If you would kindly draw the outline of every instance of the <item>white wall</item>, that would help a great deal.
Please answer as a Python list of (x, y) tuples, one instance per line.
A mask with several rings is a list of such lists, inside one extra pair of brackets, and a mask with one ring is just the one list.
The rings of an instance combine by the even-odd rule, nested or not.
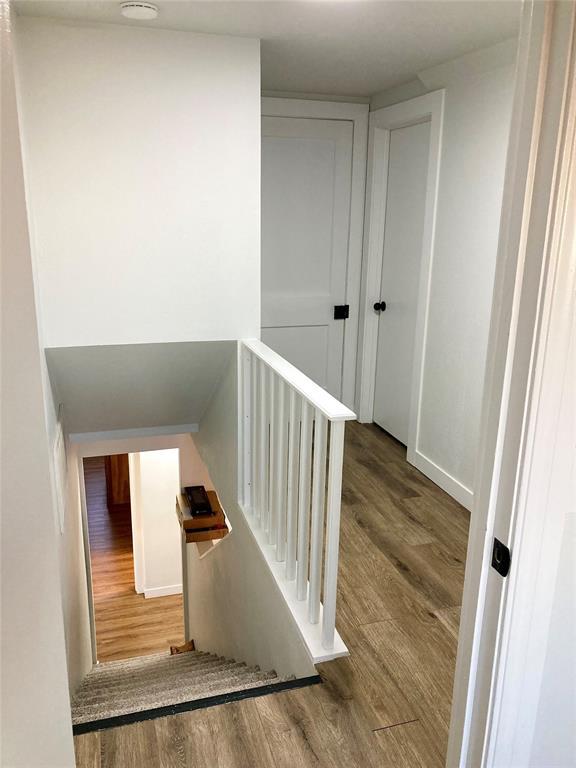
[(92, 665), (92, 654), (88, 589), (86, 575), (80, 492), (80, 465), (76, 447), (69, 444), (67, 450), (67, 474), (64, 479), (65, 503), (59, 549), (65, 636), (69, 689), (72, 694)]
[[(257, 41), (111, 26), (93, 26), (27, 19), (18, 22), (19, 105), (21, 113), (27, 188), (42, 346), (218, 339), (259, 334), (259, 170), (260, 136), (259, 52)], [(73, 691), (91, 665), (90, 625), (81, 533), (76, 454), (81, 448), (71, 445), (59, 548), (69, 685)], [(42, 363), (50, 452), (55, 435), (57, 402), (52, 402), (49, 382)], [(206, 384), (206, 365), (196, 365), (194, 383)], [(128, 374), (121, 362), (106, 369), (126, 378)], [(117, 400), (118, 391), (100, 393), (101, 399)], [(163, 405), (175, 402), (173, 388)], [(51, 457), (52, 480), (58, 463)], [(131, 426), (114, 420), (112, 427)]]
[(90, 622), (88, 588), (86, 574), (80, 491), (80, 461), (77, 446), (71, 443), (65, 433), (65, 427), (51, 383), (44, 354), (41, 361), (49, 452), (51, 484), (55, 502), (55, 518), (59, 565), (69, 690), (72, 694), (92, 665), (92, 650), (90, 634)]
[(259, 44), (256, 40), (123, 26), (78, 24), (63, 21), (22, 18), (18, 20), (19, 96), (21, 108), (27, 189), (30, 201), (34, 251), (38, 269), (42, 326), (46, 347), (242, 338), (260, 334), (260, 87)]
[(169, 594), (176, 594), (182, 591), (181, 541), (180, 530), (175, 510), (175, 499), (180, 490), (179, 463), (179, 452), (177, 448), (129, 454), (133, 545), (136, 576), (136, 589), (147, 597), (156, 597)]
[(419, 73), (419, 79), (391, 92), (379, 94), (372, 99), (372, 108), (377, 108), (441, 88), (446, 89), (443, 138), (425, 356), (418, 451), (462, 486), (462, 496), (472, 502), (483, 384), (506, 157), (514, 81), (515, 41), (510, 41)]
[(235, 353), (235, 343), (231, 341), (198, 342), (54, 348), (46, 351), (49, 372), (58, 403), (63, 403), (66, 425), (69, 431), (75, 433), (176, 426), (173, 432), (190, 432), (198, 422), (230, 357)]
[(66, 662), (49, 451), (40, 351), (25, 200), (12, 62), (12, 42), (8, 1), (0, 0), (2, 96), (1, 125), (2, 148), (1, 241), (2, 264), (1, 327), (1, 387), (2, 522), (1, 549), (1, 690), (2, 736), (0, 742), (0, 763), (11, 768), (73, 767), (75, 763), (66, 676)]
[(237, 466), (237, 372), (234, 360), (219, 386), (194, 439), (217, 490), (223, 507), (232, 527), (232, 532), (203, 559), (199, 559), (196, 546), (188, 545), (188, 572), (190, 593), (189, 614), (189, 635), (194, 639), (199, 650), (207, 650), (253, 664), (267, 670), (275, 669), (279, 674), (312, 675), (315, 671), (292, 617), (256, 543), (238, 503)]
[[(535, 728), (532, 737), (530, 768), (573, 768), (576, 764), (576, 662), (575, 658), (576, 640), (576, 564), (574, 558), (576, 551), (576, 513), (566, 515), (565, 526), (559, 558), (559, 567), (554, 594), (549, 596), (552, 602), (552, 613), (548, 633), (548, 644), (542, 677)], [(576, 504), (576, 494), (573, 493), (572, 503)]]

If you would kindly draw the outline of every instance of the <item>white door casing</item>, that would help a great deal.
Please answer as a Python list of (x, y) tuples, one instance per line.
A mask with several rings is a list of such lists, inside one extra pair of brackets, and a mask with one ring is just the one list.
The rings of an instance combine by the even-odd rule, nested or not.
[[(573, 201), (569, 204), (567, 177), (574, 145), (576, 7), (571, 3), (528, 0), (523, 6), (510, 142), (508, 153), (489, 343), (477, 485), (469, 539), (447, 759), (448, 768), (513, 764), (502, 760), (503, 748), (529, 751), (532, 732), (528, 722), (534, 715), (534, 684), (542, 670), (550, 608), (550, 587), (557, 565), (559, 535), (558, 514), (551, 521), (541, 500), (549, 502), (563, 490), (561, 473), (566, 471), (567, 461), (535, 462), (535, 428), (544, 412), (549, 433), (543, 445), (563, 449), (567, 435), (557, 420), (563, 402), (563, 365), (568, 358), (570, 337), (565, 328), (552, 328), (554, 317), (574, 310), (573, 283), (565, 275), (557, 280), (566, 235), (565, 224), (574, 217)], [(504, 580), (490, 567), (493, 536), (510, 545), (512, 556), (511, 574)], [(518, 577), (522, 562), (531, 564), (533, 585)], [(533, 554), (535, 545), (541, 556), (550, 557), (544, 570)], [(526, 765), (527, 756), (515, 754), (513, 765)], [(554, 385), (543, 389), (545, 376)], [(514, 707), (505, 707), (504, 693)], [(542, 366), (547, 355), (553, 365)]]
[(385, 229), (389, 153), (391, 131), (429, 120), (430, 136), (416, 321), (414, 338), (413, 372), (411, 385), (407, 459), (464, 506), (470, 509), (473, 493), (424, 454), (420, 445), (420, 427), (427, 328), (430, 305), (430, 293), (442, 139), (445, 91), (441, 89), (371, 113), (370, 124), (365, 240), (362, 282), (359, 348), (360, 359), (358, 368), (359, 420), (366, 423), (373, 420), (379, 317), (372, 307), (380, 298)]
[(379, 312), (377, 357), (373, 420), (404, 444), (408, 443), (414, 351), (414, 341), (418, 302), (429, 150), (430, 124), (426, 121), (392, 130), (390, 134), (384, 241), (380, 299), (385, 302), (385, 309)]
[[(352, 408), (357, 404), (355, 396), (357, 345), (368, 122), (368, 105), (280, 98), (263, 98), (262, 103), (263, 127), (262, 202), (262, 339)], [(333, 311), (336, 304), (348, 304), (350, 314), (347, 320), (333, 320)]]

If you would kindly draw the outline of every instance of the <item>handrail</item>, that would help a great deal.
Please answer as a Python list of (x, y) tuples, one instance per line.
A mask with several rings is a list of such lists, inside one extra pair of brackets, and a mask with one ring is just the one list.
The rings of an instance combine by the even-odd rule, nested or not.
[(289, 385), (293, 388), (314, 407), (319, 409), (330, 421), (344, 421), (356, 419), (356, 414), (330, 394), (301, 371), (259, 340), (255, 339), (242, 340), (243, 345), (271, 368)]
[(278, 354), (255, 338), (239, 342), (240, 424), (240, 501), (254, 535), (295, 617), (315, 662), (346, 653), (346, 649), (335, 628), (342, 475), (345, 421), (355, 419), (355, 414)]

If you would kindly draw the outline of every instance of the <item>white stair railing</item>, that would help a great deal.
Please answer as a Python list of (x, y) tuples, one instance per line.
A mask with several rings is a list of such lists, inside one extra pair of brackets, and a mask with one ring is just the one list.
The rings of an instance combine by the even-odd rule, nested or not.
[(316, 661), (339, 654), (335, 641), (346, 651), (335, 628), (342, 475), (345, 421), (355, 419), (355, 414), (278, 354), (258, 340), (240, 341), (241, 503), (253, 532), (277, 579)]

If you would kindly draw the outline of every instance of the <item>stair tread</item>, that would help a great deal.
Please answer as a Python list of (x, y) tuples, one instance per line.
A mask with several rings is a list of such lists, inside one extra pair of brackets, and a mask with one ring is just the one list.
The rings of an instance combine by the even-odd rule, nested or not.
[[(241, 669), (226, 666), (213, 672), (209, 675), (202, 675), (201, 679), (189, 675), (176, 678), (169, 678), (165, 680), (148, 680), (146, 684), (147, 694), (151, 694), (155, 691), (165, 689), (170, 685), (177, 685), (190, 691), (215, 685), (222, 681), (231, 680), (251, 679), (255, 677), (266, 679), (275, 675), (271, 673), (267, 674), (245, 668)], [(129, 696), (136, 686), (130, 686), (111, 686), (93, 691), (89, 689), (85, 692), (80, 692), (75, 698), (75, 707), (81, 707), (87, 699), (94, 703), (108, 701), (122, 697)]]
[(200, 669), (217, 665), (222, 661), (217, 657), (205, 657), (204, 659), (188, 660), (184, 662), (180, 660), (170, 660), (170, 656), (164, 659), (156, 660), (152, 662), (145, 661), (142, 665), (132, 666), (128, 668), (123, 667), (112, 670), (105, 668), (106, 664), (100, 664), (88, 673), (84, 680), (86, 682), (90, 682), (105, 681), (109, 679), (118, 680), (124, 678), (130, 679), (135, 674), (141, 674), (145, 671), (151, 674), (160, 673), (166, 670)]
[(99, 664), (87, 674), (73, 698), (72, 709), (73, 724), (78, 724), (211, 697), (233, 692), (279, 683), (292, 678), (281, 678), (273, 671), (263, 672), (257, 667), (230, 659), (199, 651), (191, 651), (176, 655), (160, 654)]

